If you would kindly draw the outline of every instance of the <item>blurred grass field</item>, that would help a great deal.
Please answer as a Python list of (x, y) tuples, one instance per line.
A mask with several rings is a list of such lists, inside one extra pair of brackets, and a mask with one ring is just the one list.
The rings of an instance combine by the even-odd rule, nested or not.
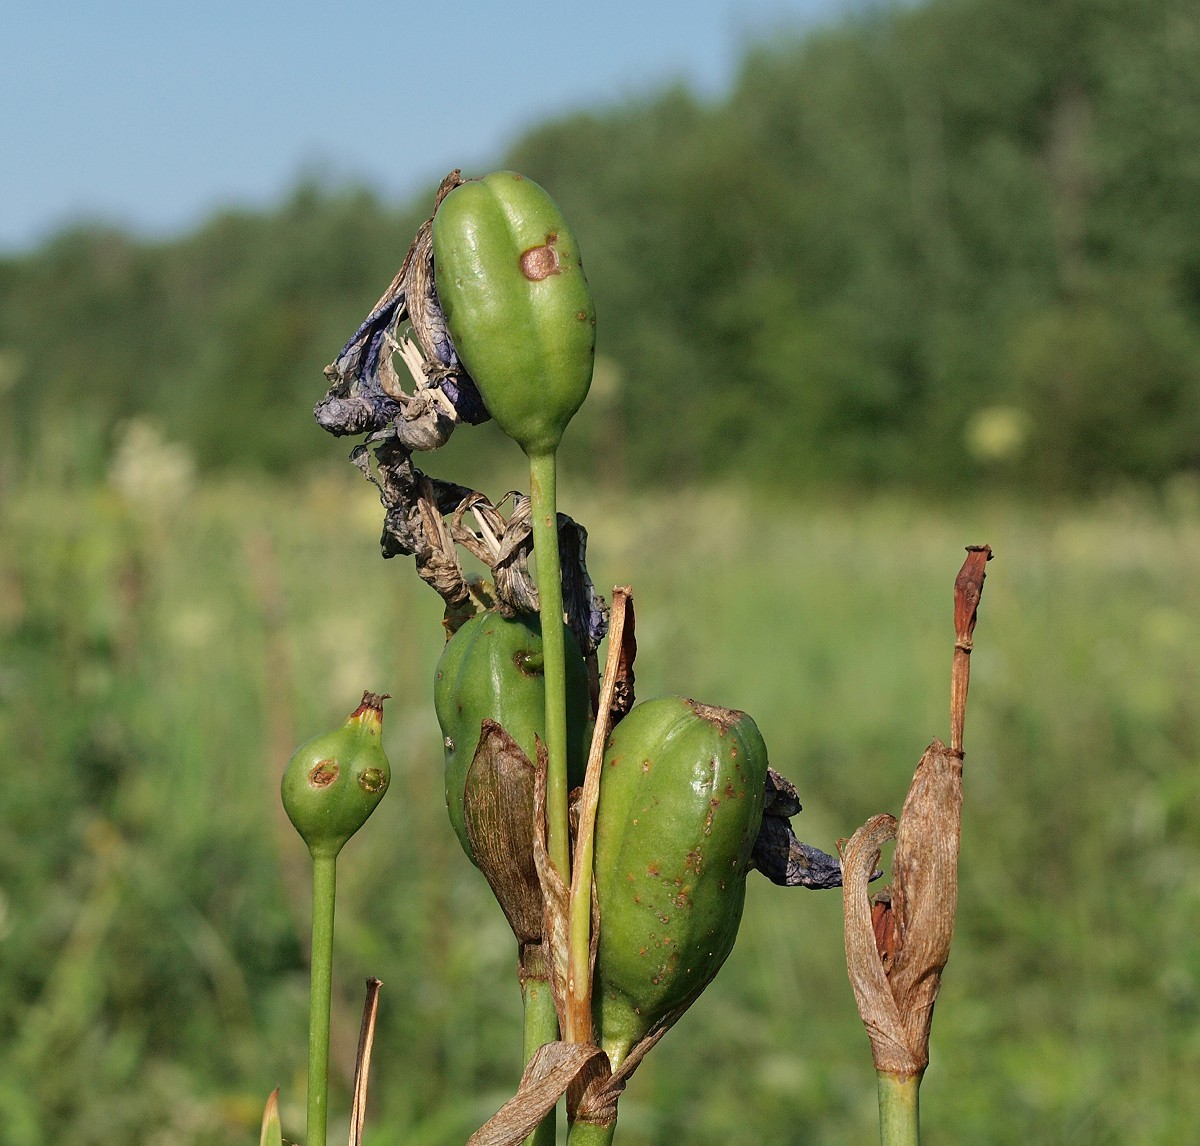
[[(305, 852), (278, 810), (277, 779), (294, 744), (341, 721), (365, 688), (390, 692), (384, 738), (396, 772), (392, 792), (340, 864), (333, 1113), (343, 1118), (364, 975), (384, 980), (368, 1143), (458, 1144), (516, 1088), (520, 1021), (511, 937), (481, 878), (460, 853), (445, 816), (431, 681), (441, 642), (440, 603), (405, 563), (378, 558), (379, 505), (367, 485), (335, 468), (298, 485), (145, 481), (82, 490), (13, 480), (0, 492), (0, 731), (5, 775), (0, 822), (0, 1139), (10, 1146), (250, 1143), (267, 1092), (282, 1083), (285, 1135), (302, 1133), (307, 1009)], [(1193, 1139), (1200, 1077), (1200, 495), (1185, 484), (1164, 495), (1042, 507), (981, 500), (941, 507), (892, 497), (781, 497), (773, 505), (734, 491), (685, 492), (649, 501), (589, 496), (567, 486), (562, 507), (589, 526), (596, 584), (633, 583), (638, 607), (638, 695), (672, 691), (749, 711), (806, 805), (797, 832), (827, 850), (874, 812), (899, 810), (913, 768), (931, 737), (947, 735), (952, 583), (968, 542), (995, 548), (979, 621), (966, 735), (966, 800), (958, 932), (937, 1012), (922, 1107), (930, 1142), (1177, 1143)], [(754, 875), (739, 944), (715, 984), (640, 1069), (621, 1104), (622, 1143), (863, 1143), (875, 1138), (874, 1074), (843, 966), (840, 896), (778, 889)]]

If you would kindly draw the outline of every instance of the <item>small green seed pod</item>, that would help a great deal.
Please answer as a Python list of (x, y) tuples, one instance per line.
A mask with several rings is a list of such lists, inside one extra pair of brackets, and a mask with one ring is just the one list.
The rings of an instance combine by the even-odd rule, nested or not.
[(733, 947), (744, 906), (745, 882), (762, 815), (767, 764), (766, 748), (754, 722), (745, 714), (670, 696), (638, 704), (613, 730), (605, 752), (596, 825), (594, 866), (600, 925), (593, 998), (599, 1037), (614, 1066), (658, 1023), (676, 1019), (712, 980)]
[[(485, 719), (498, 723), (532, 763), (537, 759), (536, 740), (545, 740), (545, 680), (543, 672), (541, 625), (536, 615), (506, 618), (494, 611), (483, 611), (462, 626), (446, 646), (436, 671), (434, 695), (435, 709), (444, 739), (447, 806), (451, 822), (466, 854), (475, 861), (464, 818), (464, 792)], [(567, 677), (568, 771), (571, 786), (582, 784), (591, 732), (590, 700), (585, 663), (573, 634), (564, 625)]]
[(289, 818), (313, 855), (336, 856), (349, 838), (365, 823), (386, 791), (390, 780), (390, 765), (381, 743), (383, 697), (367, 692), (361, 703), (340, 728), (314, 737), (297, 749), (286, 766), (281, 785), (282, 802)]
[(488, 411), (504, 431), (532, 457), (553, 454), (570, 419), (586, 397), (593, 372), (595, 345), (595, 313), (577, 244), (558, 206), (539, 185), (514, 172), (502, 171), (460, 185), (445, 198), (434, 217), (433, 236), (436, 287), (454, 345), (478, 387)]

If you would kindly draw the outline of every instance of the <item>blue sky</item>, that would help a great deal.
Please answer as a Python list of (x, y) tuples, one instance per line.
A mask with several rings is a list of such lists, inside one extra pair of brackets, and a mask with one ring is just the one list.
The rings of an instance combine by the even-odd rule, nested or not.
[(282, 197), (302, 174), (366, 182), (387, 196), (404, 196), (457, 165), (472, 171), (491, 164), (523, 127), (574, 108), (615, 103), (681, 79), (703, 95), (718, 95), (729, 86), (746, 42), (831, 17), (853, 0), (690, 0), (686, 3), (615, 0), (587, 5), (527, 0), (375, 4), (206, 0), (92, 0), (85, 2), (6, 0), (0, 20), (0, 251), (19, 252), (78, 219), (104, 219), (148, 235), (167, 235), (191, 227), (220, 205), (266, 206)]

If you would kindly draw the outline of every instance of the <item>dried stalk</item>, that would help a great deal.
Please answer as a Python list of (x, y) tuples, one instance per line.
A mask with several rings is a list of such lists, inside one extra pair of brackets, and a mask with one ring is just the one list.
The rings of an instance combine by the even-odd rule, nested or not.
[[(874, 816), (843, 846), (845, 940), (848, 971), (858, 1008), (869, 1037), (880, 1086), (881, 1136), (886, 1146), (919, 1142), (918, 1093), (927, 1062), (933, 1011), (951, 946), (957, 906), (957, 868), (961, 832), (963, 737), (972, 640), (990, 547), (972, 546), (955, 582), (955, 639), (951, 687), (951, 746), (936, 738), (924, 753), (914, 775), (899, 821), (888, 815)], [(892, 887), (869, 902), (866, 887), (884, 843), (896, 839)]]
[(378, 1007), (378, 998), (382, 982), (377, 978), (371, 977), (366, 980), (366, 993), (356, 1060), (348, 1146), (361, 1146), (364, 1129), (370, 1066)]

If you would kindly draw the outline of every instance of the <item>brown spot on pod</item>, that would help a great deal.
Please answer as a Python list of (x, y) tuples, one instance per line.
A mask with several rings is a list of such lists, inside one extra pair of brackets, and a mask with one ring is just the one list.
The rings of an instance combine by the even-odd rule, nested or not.
[(658, 863), (652, 862), (647, 865), (647, 874), (656, 877), (660, 875), (661, 869)]
[(315, 788), (326, 788), (336, 780), (339, 773), (339, 765), (333, 760), (320, 760), (310, 771), (308, 777), (309, 784)]
[(544, 675), (544, 658), (541, 651), (519, 650), (513, 656), (514, 665), (520, 673), (527, 677), (539, 677)]
[(366, 793), (373, 794), (380, 792), (386, 785), (386, 779), (382, 771), (377, 768), (369, 768), (358, 776), (358, 784)]
[(540, 282), (553, 275), (561, 273), (560, 258), (555, 246), (558, 240), (557, 232), (551, 232), (546, 237), (545, 244), (529, 248), (522, 252), (519, 259), (520, 269), (525, 278), (533, 282)]

